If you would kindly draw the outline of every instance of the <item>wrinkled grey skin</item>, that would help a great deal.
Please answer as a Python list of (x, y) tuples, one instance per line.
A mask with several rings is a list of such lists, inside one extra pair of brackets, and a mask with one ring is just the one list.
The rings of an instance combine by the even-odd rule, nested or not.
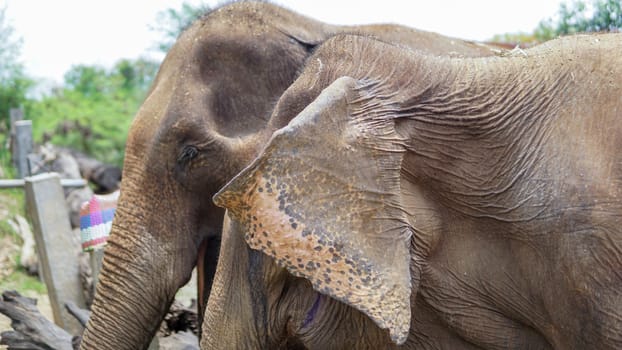
[(253, 158), (272, 132), (266, 125), (274, 105), (282, 93), (294, 80), (315, 46), (339, 32), (357, 32), (433, 54), (468, 56), (492, 55), (493, 51), (487, 47), (399, 26), (383, 25), (356, 27), (339, 27), (320, 23), (267, 3), (239, 2), (219, 8), (197, 22), (182, 34), (165, 59), (148, 96), (138, 112), (129, 133), (123, 175), (122, 192), (108, 245), (90, 319), (82, 343), (82, 349), (137, 349), (146, 348), (180, 286), (187, 282), (196, 264), (199, 272), (199, 314), (204, 310), (217, 260), (224, 210), (214, 206), (210, 198)]
[[(215, 203), (228, 209), (219, 263), (204, 319), (202, 349), (217, 349), (226, 343), (237, 349), (304, 347), (310, 349), (622, 349), (622, 141), (622, 34), (563, 37), (532, 49), (501, 57), (474, 59), (452, 59), (427, 56), (367, 38), (352, 36), (337, 36), (319, 47), (296, 82), (282, 95), (273, 115), (274, 125), (281, 125), (259, 156), (216, 195)], [(280, 114), (289, 112), (293, 101), (307, 105), (292, 119)], [(349, 58), (334, 54), (340, 51), (351, 52)]]

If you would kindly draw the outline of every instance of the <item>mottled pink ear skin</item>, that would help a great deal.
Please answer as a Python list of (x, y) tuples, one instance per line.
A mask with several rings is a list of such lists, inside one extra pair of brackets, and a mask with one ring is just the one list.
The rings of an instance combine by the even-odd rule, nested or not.
[(285, 127), (276, 132), (260, 156), (215, 196), (214, 203), (228, 209), (229, 215), (245, 227), (245, 239), (251, 248), (261, 250), (294, 275), (308, 279), (317, 291), (343, 302), (365, 313), (381, 328), (389, 330), (392, 340), (398, 344), (404, 343), (409, 333), (411, 312), (410, 296), (415, 287), (411, 285), (409, 248), (412, 232), (406, 218), (407, 214), (401, 203), (400, 171), (404, 150), (401, 141), (395, 132), (391, 105), (375, 97), (373, 84), (365, 84), (348, 77), (342, 77), (329, 86), (304, 110)]

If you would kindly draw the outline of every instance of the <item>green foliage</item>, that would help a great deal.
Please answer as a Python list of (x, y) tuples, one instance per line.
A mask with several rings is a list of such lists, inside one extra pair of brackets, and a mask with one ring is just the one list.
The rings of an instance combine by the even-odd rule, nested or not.
[[(13, 276), (25, 272), (18, 269), (16, 274), (17, 265), (19, 267), (20, 252), (19, 248), (23, 242), (20, 236), (9, 223), (9, 219), (13, 218), (16, 214), (25, 217), (24, 194), (23, 188), (5, 189), (0, 190), (0, 290), (6, 289), (8, 283), (12, 283), (21, 276)], [(10, 176), (7, 170), (12, 168), (3, 161), (0, 165), (0, 172)]]
[(5, 79), (12, 76), (14, 71), (19, 69), (21, 65), (19, 63), (17, 59), (19, 56), (22, 42), (21, 39), (15, 37), (14, 29), (8, 21), (6, 17), (6, 8), (2, 8), (0, 11), (0, 79), (4, 80)]
[(622, 2), (619, 0), (593, 0), (589, 3), (582, 0), (573, 0), (572, 2), (560, 4), (557, 15), (543, 20), (539, 24), (533, 33), (509, 33), (496, 35), (490, 40), (496, 42), (509, 43), (514, 45), (519, 44), (528, 46), (549, 40), (562, 35), (567, 35), (584, 32), (602, 32), (611, 31), (613, 32), (622, 30)]
[(35, 84), (32, 80), (25, 76), (23, 65), (19, 62), (19, 58), (21, 46), (21, 39), (15, 37), (14, 30), (6, 18), (6, 8), (1, 8), (0, 11), (0, 133), (4, 133), (8, 130), (9, 124), (9, 109), (15, 107), (24, 106), (27, 102), (27, 91)]
[[(23, 107), (27, 118), (33, 120), (34, 137), (36, 143), (51, 142), (58, 145), (71, 147), (91, 155), (99, 160), (121, 166), (127, 133), (134, 115), (140, 106), (157, 72), (158, 64), (145, 59), (131, 60), (121, 60), (112, 68), (88, 65), (78, 65), (71, 68), (65, 75), (64, 85), (35, 100), (29, 99), (27, 94), (35, 83), (24, 74), (23, 66), (18, 59), (22, 41), (15, 37), (13, 29), (7, 21), (5, 15), (5, 10), (0, 9), (0, 134), (7, 134), (10, 108)], [(159, 14), (156, 30), (163, 34), (164, 39), (159, 45), (160, 50), (167, 51), (172, 45), (180, 33), (196, 19), (208, 10), (207, 5), (194, 6), (184, 2), (180, 9), (168, 9)], [(0, 150), (0, 161), (3, 165), (9, 162), (10, 156), (4, 147), (6, 140), (2, 140)]]
[(528, 45), (538, 42), (534, 35), (529, 33), (520, 32), (518, 33), (513, 33), (497, 34), (489, 41), (497, 43), (505, 43), (513, 45)]
[(561, 35), (565, 35), (586, 32), (620, 31), (622, 28), (622, 3), (618, 0), (594, 0), (590, 3), (578, 0), (568, 4), (565, 3), (561, 4), (556, 19), (549, 18), (540, 22), (533, 35), (540, 41), (545, 41)]
[(45, 284), (43, 283), (36, 277), (28, 275), (21, 267), (18, 271), (20, 273), (12, 273), (5, 279), (0, 282), (0, 291), (12, 290), (16, 290), (22, 293), (28, 291), (32, 291), (38, 294), (46, 294), (47, 290)]
[(188, 3), (184, 2), (179, 10), (169, 8), (158, 13), (156, 22), (159, 25), (152, 27), (152, 29), (163, 34), (164, 39), (158, 44), (158, 49), (163, 52), (168, 52), (180, 34), (193, 22), (204, 14), (209, 11), (209, 6), (202, 4), (195, 7)]
[(36, 142), (48, 142), (77, 149), (103, 161), (121, 166), (127, 133), (133, 116), (139, 108), (154, 77), (157, 70), (157, 63), (143, 59), (120, 61), (111, 69), (95, 66), (77, 65), (65, 74), (65, 86), (56, 90), (50, 95), (33, 102), (29, 112), (29, 118), (33, 120), (34, 135)]
[(85, 97), (94, 99), (98, 99), (109, 93), (113, 86), (109, 86), (113, 83), (109, 78), (105, 69), (97, 66), (78, 65), (72, 67), (64, 76), (66, 89), (75, 91)]

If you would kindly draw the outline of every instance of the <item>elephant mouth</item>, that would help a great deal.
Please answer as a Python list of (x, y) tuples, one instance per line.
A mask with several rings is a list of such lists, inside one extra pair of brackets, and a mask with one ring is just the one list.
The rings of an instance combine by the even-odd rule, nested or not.
[(318, 312), (321, 301), (322, 294), (318, 293), (316, 293), (317, 295), (316, 300), (308, 311), (302, 325), (301, 329), (303, 330), (307, 328), (313, 321)]

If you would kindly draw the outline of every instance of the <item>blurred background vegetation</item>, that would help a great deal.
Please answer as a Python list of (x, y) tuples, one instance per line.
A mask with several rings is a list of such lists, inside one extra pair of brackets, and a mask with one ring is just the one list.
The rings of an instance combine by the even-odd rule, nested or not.
[[(0, 7), (0, 178), (16, 178), (16, 172), (12, 165), (8, 144), (10, 121), (9, 112), (11, 108), (22, 108), (25, 118), (33, 121), (33, 135), (37, 144), (49, 142), (55, 145), (71, 147), (106, 163), (122, 167), (126, 137), (132, 119), (145, 97), (156, 74), (160, 63), (146, 59), (120, 60), (111, 68), (94, 65), (76, 65), (64, 74), (64, 83), (51, 89), (40, 88), (45, 84), (28, 76), (20, 59), (22, 40), (14, 30), (6, 16), (6, 8)], [(20, 264), (20, 250), (23, 240), (14, 226), (16, 217), (26, 217), (23, 188), (0, 190), (0, 290), (17, 290), (32, 297), (45, 292), (45, 285), (35, 276), (31, 276)], [(208, 10), (205, 6), (193, 7), (184, 3), (181, 9), (169, 9), (158, 14), (158, 25), (150, 29), (161, 34), (161, 41), (154, 44), (154, 50), (168, 51), (181, 31)]]
[(557, 13), (542, 20), (534, 31), (530, 33), (504, 33), (494, 36), (490, 41), (509, 43), (525, 46), (529, 46), (561, 36), (587, 32), (618, 32), (622, 30), (622, 1), (618, 0), (597, 0), (587, 1), (577, 0), (573, 1), (571, 0), (560, 5)]
[[(143, 101), (159, 67), (159, 63), (147, 59), (121, 60), (110, 68), (93, 65), (74, 65), (64, 76), (63, 84), (42, 93), (38, 92), (38, 82), (25, 74), (20, 58), (21, 37), (15, 32), (5, 16), (6, 8), (0, 8), (0, 145), (0, 165), (8, 165), (8, 154), (5, 146), (7, 133), (9, 126), (9, 109), (18, 107), (23, 109), (26, 118), (33, 121), (33, 132), (36, 143), (50, 142), (60, 146), (67, 146), (85, 153), (105, 162), (120, 166), (122, 165), (126, 135), (134, 115)], [(206, 6), (194, 6), (184, 3), (180, 9), (168, 9), (158, 14), (157, 26), (150, 28), (161, 34), (162, 40), (154, 44), (156, 50), (167, 52), (177, 37), (189, 24), (208, 10)]]

